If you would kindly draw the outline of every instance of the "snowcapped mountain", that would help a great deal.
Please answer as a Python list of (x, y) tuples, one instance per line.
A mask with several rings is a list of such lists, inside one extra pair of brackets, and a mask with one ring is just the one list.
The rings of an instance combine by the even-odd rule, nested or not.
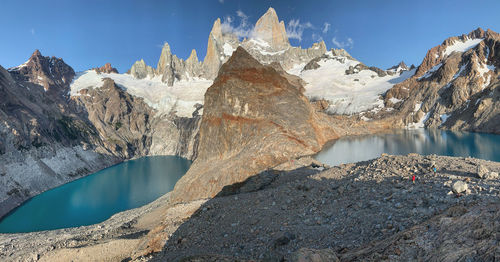
[(287, 72), (296, 75), (303, 79), (306, 83), (305, 88), (305, 93), (308, 98), (312, 100), (324, 100), (328, 102), (328, 107), (325, 111), (331, 114), (345, 114), (349, 115), (369, 110), (380, 110), (384, 105), (381, 95), (389, 89), (395, 84), (403, 81), (414, 74), (416, 70), (385, 71), (375, 67), (369, 67), (353, 58), (344, 49), (332, 49), (320, 57), (312, 60), (305, 65), (299, 64)]
[(408, 127), (437, 127), (488, 132), (500, 132), (500, 120), (499, 116), (500, 110), (499, 94), (498, 90), (500, 58), (499, 54), (500, 35), (490, 30), (485, 31), (479, 28), (466, 35), (448, 38), (440, 45), (429, 50), (422, 63), (418, 68), (414, 76), (390, 89), (385, 96), (385, 104), (398, 109), (403, 115), (401, 124)]
[(322, 55), (327, 51), (324, 42), (316, 43), (309, 49), (290, 46), (283, 21), (280, 22), (274, 8), (270, 8), (256, 23), (252, 37), (240, 41), (236, 35), (224, 31), (221, 25), (221, 20), (217, 19), (214, 23), (207, 42), (207, 52), (203, 61), (199, 61), (195, 50), (192, 50), (190, 57), (184, 61), (172, 53), (168, 43), (164, 44), (157, 66), (154, 68), (146, 64), (142, 59), (134, 63), (128, 73), (124, 74), (102, 73), (92, 70), (78, 73), (71, 85), (71, 95), (76, 96), (80, 95), (80, 91), (89, 87), (96, 88), (102, 87), (104, 78), (111, 78), (120, 86), (131, 94), (143, 98), (146, 103), (160, 112), (168, 114), (173, 113), (179, 116), (190, 117), (195, 111), (202, 114), (202, 110), (197, 110), (198, 104), (203, 104), (203, 97), (206, 90), (212, 83), (217, 74), (219, 69), (231, 56), (234, 50), (239, 46), (243, 47), (260, 62), (268, 64), (278, 62), (286, 71), (298, 65), (304, 65), (313, 59)]

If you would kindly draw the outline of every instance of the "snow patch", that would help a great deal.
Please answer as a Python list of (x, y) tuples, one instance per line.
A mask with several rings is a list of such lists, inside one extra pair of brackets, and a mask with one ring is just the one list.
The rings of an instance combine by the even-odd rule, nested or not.
[(89, 70), (77, 73), (71, 85), (71, 96), (80, 96), (79, 91), (84, 89), (95, 88), (101, 88), (103, 84), (102, 80), (105, 78), (110, 78), (114, 80), (116, 84), (124, 89), (130, 94), (138, 97), (142, 97), (147, 104), (152, 107), (163, 113), (168, 113), (176, 110), (178, 116), (191, 117), (195, 110), (194, 105), (198, 103), (203, 105), (204, 95), (208, 87), (212, 84), (211, 80), (197, 78), (193, 78), (188, 81), (175, 81), (173, 86), (169, 86), (162, 82), (159, 76), (153, 78), (137, 79), (128, 74), (108, 74), (104, 73), (98, 74), (93, 70)]
[(438, 63), (440, 64), (434, 66), (423, 75), (417, 79), (419, 80), (427, 78), (433, 75), (433, 73), (437, 71), (442, 65), (442, 63)]
[(427, 112), (418, 122), (414, 123), (412, 123), (408, 124), (406, 128), (409, 129), (416, 129), (423, 128), (425, 127), (425, 123), (428, 119), (430, 115), (430, 112)]
[(442, 114), (441, 116), (440, 114), (441, 123), (444, 124), (447, 120), (449, 118), (450, 114)]
[(451, 45), (447, 47), (446, 48), (444, 54), (446, 56), (450, 55), (453, 52), (465, 52), (470, 49), (475, 47), (477, 45), (482, 41), (485, 39), (481, 38), (479, 39), (468, 39), (465, 41), (464, 42), (460, 41), (456, 41)]
[(401, 99), (398, 99), (394, 97), (391, 97), (389, 100), (391, 103), (396, 104), (404, 100)]
[(223, 47), (223, 51), (226, 56), (231, 56), (235, 49), (228, 43), (226, 43), (228, 42), (224, 43)]
[(415, 104), (414, 108), (414, 112), (416, 112), (421, 109), (422, 103), (418, 103), (416, 104)]
[(382, 77), (372, 77), (374, 73), (370, 70), (363, 70), (355, 74), (347, 75), (344, 73), (351, 66), (356, 66), (360, 62), (333, 55), (331, 52), (327, 52), (327, 58), (323, 58), (318, 62), (319, 68), (310, 70), (302, 71), (304, 64), (298, 65), (287, 71), (288, 73), (296, 75), (302, 78), (307, 83), (305, 86), (305, 95), (310, 99), (324, 99), (328, 101), (330, 105), (326, 112), (334, 114), (342, 114), (349, 115), (374, 109), (379, 110), (384, 107), (384, 103), (380, 96), (394, 85), (405, 80), (413, 75), (415, 70), (404, 72), (400, 75), (389, 75)]

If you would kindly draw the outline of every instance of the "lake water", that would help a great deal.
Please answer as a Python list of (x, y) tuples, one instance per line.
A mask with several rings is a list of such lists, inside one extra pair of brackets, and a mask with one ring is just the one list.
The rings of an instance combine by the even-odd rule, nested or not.
[(433, 154), (451, 156), (473, 157), (487, 160), (500, 161), (500, 135), (487, 134), (463, 132), (456, 132), (440, 130), (429, 130), (419, 129), (417, 130), (402, 130), (389, 134), (371, 135), (356, 137), (346, 137), (339, 139), (324, 147), (322, 151), (315, 156), (315, 159), (332, 166), (342, 164), (368, 160), (379, 157), (382, 153), (386, 153), (396, 155), (404, 155), (410, 153), (416, 153), (424, 155)]
[(153, 157), (146, 157), (121, 163), (56, 188), (52, 189), (32, 198), (5, 217), (0, 223), (0, 233), (28, 232), (64, 228), (95, 224), (103, 221), (115, 214), (122, 211), (142, 206), (153, 201), (162, 195), (172, 190), (175, 184), (186, 172), (191, 165), (191, 161), (176, 156), (157, 156)]

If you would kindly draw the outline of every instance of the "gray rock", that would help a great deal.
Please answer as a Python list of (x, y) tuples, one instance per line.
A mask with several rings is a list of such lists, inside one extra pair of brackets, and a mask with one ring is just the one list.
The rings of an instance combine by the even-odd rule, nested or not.
[(302, 248), (292, 254), (291, 259), (292, 262), (324, 262), (328, 261), (331, 262), (335, 262), (340, 261), (335, 252), (330, 249), (321, 249), (321, 250), (305, 248)]
[(485, 177), (489, 172), (489, 170), (483, 165), (479, 165), (477, 169), (477, 176), (480, 178), (485, 178)]
[(468, 184), (462, 181), (458, 181), (453, 184), (452, 189), (455, 193), (461, 193), (465, 192), (468, 188)]

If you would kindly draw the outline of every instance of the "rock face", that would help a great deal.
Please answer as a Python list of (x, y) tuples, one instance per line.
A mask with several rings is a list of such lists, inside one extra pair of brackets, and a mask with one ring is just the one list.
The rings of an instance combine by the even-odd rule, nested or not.
[(444, 41), (442, 45), (437, 46), (429, 50), (422, 63), (418, 68), (415, 75), (403, 82), (396, 85), (385, 94), (385, 105), (392, 106), (392, 101), (399, 101), (395, 106), (401, 113), (399, 126), (432, 127), (437, 127), (455, 130), (464, 130), (495, 133), (500, 134), (500, 94), (499, 87), (500, 45), (500, 35), (490, 30), (485, 32), (480, 28), (468, 34), (458, 37), (452, 37)]
[(86, 118), (75, 111), (72, 102), (67, 97), (69, 87), (74, 71), (59, 58), (42, 56), (39, 51), (35, 51), (29, 60), (23, 65), (7, 70), (0, 66), (0, 185), (0, 217), (27, 199), (53, 187), (63, 184), (118, 162), (119, 158), (100, 151), (92, 145), (98, 145), (99, 139), (96, 129)]
[(118, 70), (117, 69), (112, 67), (110, 63), (106, 63), (104, 66), (96, 68), (92, 68), (98, 73), (108, 73), (106, 74), (114, 73), (118, 74)]
[(270, 44), (271, 48), (276, 51), (287, 49), (290, 46), (286, 32), (284, 21), (279, 21), (275, 10), (271, 6), (266, 13), (257, 21), (254, 29), (253, 36), (263, 40)]
[(336, 133), (323, 122), (322, 116), (318, 115), (302, 93), (302, 87), (295, 81), (289, 81), (286, 76), (280, 74), (273, 67), (262, 65), (240, 46), (226, 64), (222, 66), (218, 76), (205, 95), (204, 113), (200, 129), (200, 141), (197, 158), (186, 175), (178, 181), (173, 192), (173, 201), (184, 201), (215, 196), (224, 186), (240, 182), (257, 173), (292, 158), (317, 152), (326, 141), (335, 137)]
[(196, 157), (196, 139), (200, 121), (200, 117), (186, 118), (171, 116), (157, 115), (156, 111), (145, 103), (142, 98), (135, 97), (118, 87), (112, 79), (105, 78), (103, 86), (97, 89), (84, 89), (80, 91), (81, 95), (72, 98), (83, 112), (88, 112), (88, 119), (98, 131), (103, 149), (114, 155), (124, 159), (149, 155), (178, 155), (190, 159)]
[(211, 31), (209, 35), (207, 46), (207, 52), (205, 57), (203, 63), (204, 76), (209, 79), (215, 78), (219, 69), (223, 62), (227, 61), (228, 57), (231, 56), (232, 52), (239, 44), (238, 37), (228, 32), (222, 32), (221, 23), (219, 17), (214, 23)]
[(17, 67), (8, 69), (15, 79), (21, 81), (27, 81), (41, 85), (45, 91), (49, 91), (52, 93), (59, 93), (64, 92), (75, 75), (74, 70), (69, 66), (60, 58), (52, 57), (51, 58), (42, 56), (39, 50), (35, 50), (34, 52), (27, 62)]
[(143, 79), (147, 77), (152, 77), (155, 75), (155, 71), (151, 66), (147, 66), (144, 60), (142, 59), (140, 60), (135, 62), (129, 71), (132, 76), (139, 79)]

